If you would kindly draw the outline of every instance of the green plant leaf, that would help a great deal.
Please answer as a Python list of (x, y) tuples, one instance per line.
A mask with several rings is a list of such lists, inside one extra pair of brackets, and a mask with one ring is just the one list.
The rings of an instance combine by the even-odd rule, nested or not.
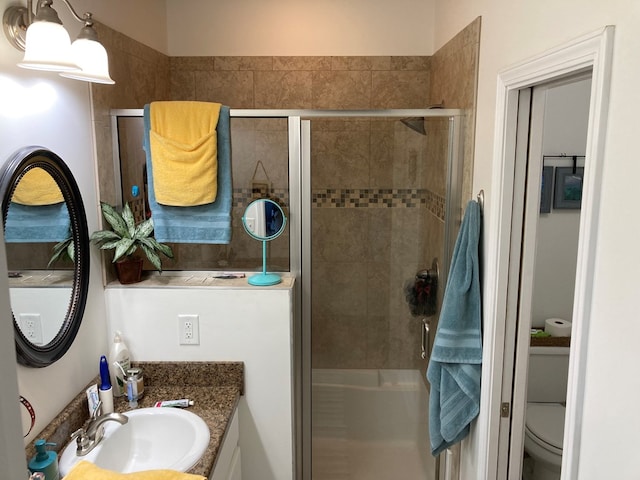
[(118, 239), (111, 241), (103, 243), (100, 247), (100, 249), (104, 250), (115, 249), (120, 243), (122, 239), (118, 238)]
[(124, 256), (128, 255), (127, 251), (128, 252), (134, 243), (134, 240), (130, 238), (123, 238), (118, 242), (115, 250), (113, 262), (115, 262)]
[(109, 230), (103, 230), (101, 231), (97, 231), (92, 233), (90, 240), (95, 243), (101, 243), (110, 240), (120, 240), (122, 236), (113, 231)]
[(139, 245), (134, 242), (126, 253), (124, 257), (132, 255), (137, 250), (138, 246)]
[(140, 243), (144, 244), (149, 248), (155, 251), (159, 251), (160, 252), (169, 258), (173, 258), (173, 252), (170, 246), (163, 244), (159, 243), (154, 237), (150, 237), (143, 239), (139, 239)]
[(129, 236), (127, 226), (122, 216), (110, 205), (101, 201), (101, 209), (104, 217), (116, 233), (123, 237)]
[(71, 237), (71, 233), (69, 233), (70, 236), (64, 240), (56, 244), (52, 249), (53, 253), (47, 265), (47, 269), (57, 261), (63, 259), (67, 258), (74, 262), (74, 247), (73, 238)]
[(70, 241), (68, 246), (67, 247), (67, 254), (71, 261), (75, 262), (75, 246), (73, 241)]
[(154, 226), (152, 219), (147, 219), (141, 223), (135, 228), (135, 232), (132, 238), (139, 239), (145, 239), (150, 236), (153, 231)]
[(169, 258), (174, 258), (174, 255), (172, 249), (169, 245), (158, 243), (157, 245), (157, 249), (162, 253)]
[(162, 272), (161, 261), (160, 257), (155, 252), (155, 251), (143, 243), (142, 242), (141, 247), (144, 252), (149, 260), (153, 265), (159, 272)]
[(47, 265), (47, 269), (48, 268), (53, 264), (60, 259), (64, 257), (65, 252), (65, 248), (60, 248), (61, 243), (62, 244), (66, 242), (63, 242), (56, 244), (53, 249), (53, 254)]
[(126, 225), (128, 232), (128, 237), (133, 238), (136, 230), (134, 217), (128, 203), (126, 203), (122, 213), (122, 217)]

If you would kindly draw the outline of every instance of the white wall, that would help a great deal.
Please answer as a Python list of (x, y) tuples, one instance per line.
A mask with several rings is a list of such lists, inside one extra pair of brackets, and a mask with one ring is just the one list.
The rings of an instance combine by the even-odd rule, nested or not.
[[(121, 331), (134, 361), (243, 361), (245, 366), (245, 394), (240, 403), (240, 440), (243, 480), (284, 480), (293, 478), (293, 388), (292, 356), (293, 288), (276, 287), (209, 288), (107, 288), (106, 295), (111, 339), (116, 329)], [(178, 332), (178, 314), (194, 314), (199, 316), (200, 345), (179, 345)]]
[[(95, 20), (108, 26), (115, 30), (120, 32), (163, 53), (167, 54), (166, 5), (166, 0), (72, 0), (71, 3), (78, 14), (82, 16), (84, 12), (91, 12)], [(61, 1), (54, 1), (53, 7), (58, 13), (64, 25), (68, 30), (73, 41), (82, 27), (81, 23), (73, 19), (69, 11)]]
[[(21, 59), (21, 53), (4, 41), (0, 41), (0, 161), (4, 162), (15, 150), (26, 145), (41, 145), (57, 153), (69, 166), (79, 186), (85, 206), (90, 231), (97, 229), (96, 174), (91, 110), (88, 84), (63, 78), (53, 73), (38, 72), (21, 69), (14, 65)], [(26, 397), (34, 406), (36, 413), (36, 424), (31, 435), (25, 439), (25, 443), (33, 441), (35, 436), (81, 389), (97, 373), (99, 358), (105, 347), (106, 322), (98, 252), (92, 248), (90, 289), (85, 315), (76, 340), (67, 354), (52, 366), (40, 369), (17, 367), (20, 394)], [(1, 0), (0, 5), (3, 9), (12, 2)], [(16, 400), (16, 413), (20, 406)]]
[[(491, 184), (496, 110), (496, 89), (498, 73), (503, 69), (569, 40), (607, 25), (615, 25), (611, 92), (600, 210), (600, 229), (598, 241), (588, 359), (585, 371), (584, 415), (579, 453), (579, 479), (586, 480), (607, 478), (636, 479), (639, 467), (636, 445), (637, 433), (640, 429), (640, 414), (637, 408), (640, 383), (635, 380), (640, 359), (637, 293), (640, 289), (638, 246), (640, 242), (640, 224), (637, 220), (637, 180), (640, 176), (640, 162), (636, 161), (638, 145), (637, 116), (640, 109), (640, 57), (638, 53), (640, 45), (640, 4), (634, 0), (619, 0), (604, 2), (597, 0), (542, 0), (535, 2), (515, 2), (508, 0), (438, 0), (436, 6), (436, 48), (476, 17), (482, 16), (474, 172), (474, 192), (482, 188), (486, 191), (485, 216), (486, 229), (485, 250), (495, 238), (490, 224), (498, 206), (491, 204), (492, 192), (497, 187)], [(464, 444), (462, 479), (482, 478), (484, 457), (477, 451), (478, 439), (474, 429), (471, 439)]]
[(325, 0), (306, 1), (296, 0), (166, 0), (169, 44), (168, 53), (172, 56), (247, 56), (270, 55), (286, 56), (297, 55), (308, 56), (321, 55), (429, 55), (433, 53), (434, 8), (435, 0), (351, 0), (347, 1)]
[[(18, 479), (27, 477), (27, 468), (25, 462), (15, 461), (24, 455), (23, 446), (21, 440), (22, 431), (18, 414), (18, 404), (15, 400), (19, 397), (15, 364), (15, 353), (12, 323), (4, 320), (0, 325), (0, 375), (3, 381), (0, 391), (0, 437), (0, 470), (5, 478)], [(0, 313), (5, 320), (11, 317), (9, 302), (8, 276), (5, 247), (4, 242), (0, 242)]]
[[(543, 328), (545, 319), (553, 317), (572, 320), (579, 231), (580, 209), (552, 209), (549, 213), (540, 214), (538, 224), (532, 312), (532, 326)], [(587, 136), (591, 79), (586, 79), (577, 82), (552, 88), (547, 91), (543, 138), (543, 154), (553, 156), (561, 154), (573, 155), (584, 155)], [(544, 161), (544, 166), (569, 167), (574, 163), (568, 159), (549, 158)], [(578, 159), (578, 166), (584, 166), (584, 159)]]

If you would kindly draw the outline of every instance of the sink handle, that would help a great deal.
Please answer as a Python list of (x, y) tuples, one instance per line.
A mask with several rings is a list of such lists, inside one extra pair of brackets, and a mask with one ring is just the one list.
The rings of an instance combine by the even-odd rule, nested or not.
[(80, 428), (71, 434), (71, 440), (76, 440), (77, 448), (78, 451), (84, 449), (89, 445), (90, 441), (88, 437), (84, 428)]

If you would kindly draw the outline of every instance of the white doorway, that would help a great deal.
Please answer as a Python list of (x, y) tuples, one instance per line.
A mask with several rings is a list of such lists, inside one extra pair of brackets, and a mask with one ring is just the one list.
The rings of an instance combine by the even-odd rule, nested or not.
[(595, 263), (600, 187), (607, 111), (613, 27), (607, 27), (507, 70), (500, 75), (498, 93), (498, 121), (492, 197), (492, 223), (488, 226), (497, 233), (497, 239), (488, 246), (486, 267), (487, 289), (485, 315), (485, 348), (488, 353), (483, 374), (483, 402), (491, 408), (482, 440), (487, 453), (484, 479), (520, 479), (522, 433), (513, 425), (524, 425), (529, 330), (526, 318), (517, 329), (518, 308), (530, 311), (530, 304), (519, 304), (518, 291), (532, 281), (531, 259), (535, 258), (536, 228), (523, 230), (527, 217), (538, 212), (540, 197), (539, 189), (543, 162), (527, 165), (517, 161), (518, 148), (522, 148), (523, 138), (518, 142), (518, 123), (529, 122), (528, 112), (523, 115), (522, 104), (533, 105), (526, 98), (526, 90), (591, 70), (592, 78), (580, 224), (580, 239), (578, 245), (573, 317), (581, 319), (572, 332), (572, 352), (569, 366), (562, 474), (562, 479), (577, 479), (587, 338), (591, 308), (590, 299)]
[[(591, 71), (519, 90), (519, 99), (511, 242), (510, 249), (511, 262), (508, 289), (506, 351), (514, 351), (514, 357), (504, 356), (504, 382), (511, 386), (511, 399), (504, 398), (510, 405), (510, 426), (508, 434), (508, 464), (505, 478), (512, 480), (540, 478), (542, 472), (560, 471), (563, 427), (567, 387), (570, 337), (543, 337), (546, 319), (559, 317), (568, 329), (573, 313), (577, 252), (579, 240), (580, 201), (570, 202), (561, 194), (573, 191), (563, 187), (563, 179), (570, 178), (580, 182), (584, 166), (588, 124)], [(538, 414), (529, 424), (528, 406)], [(530, 333), (534, 328), (539, 334), (533, 339)], [(525, 435), (525, 424), (530, 428)], [(506, 427), (501, 436), (507, 436)]]

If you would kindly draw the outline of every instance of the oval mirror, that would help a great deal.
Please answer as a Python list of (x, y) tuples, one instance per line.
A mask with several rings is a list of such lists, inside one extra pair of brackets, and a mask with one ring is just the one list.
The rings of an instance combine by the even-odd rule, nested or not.
[(49, 365), (63, 356), (72, 344), (79, 329), (87, 299), (89, 276), (89, 239), (85, 212), (79, 189), (70, 170), (60, 157), (50, 150), (37, 146), (30, 146), (17, 150), (0, 169), (0, 187), (2, 194), (2, 210), (15, 338), (18, 362), (28, 366), (41, 367)]
[(284, 231), (286, 224), (286, 217), (280, 205), (271, 199), (258, 199), (249, 204), (242, 219), (243, 226), (249, 235), (255, 239), (263, 242), (263, 266), (262, 273), (249, 277), (248, 281), (250, 285), (267, 286), (277, 284), (281, 282), (280, 275), (273, 273), (267, 273), (266, 268), (266, 246), (267, 242), (275, 239)]

